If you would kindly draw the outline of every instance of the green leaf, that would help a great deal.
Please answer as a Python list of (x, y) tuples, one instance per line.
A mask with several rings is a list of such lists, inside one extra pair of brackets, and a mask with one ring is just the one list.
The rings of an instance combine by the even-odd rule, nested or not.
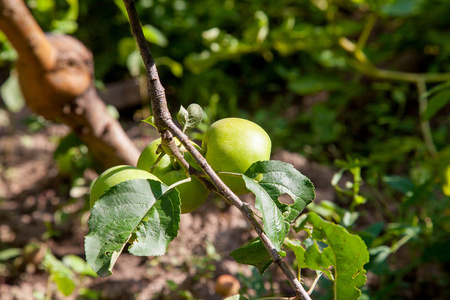
[(76, 272), (76, 273), (93, 277), (97, 277), (97, 275), (92, 269), (86, 262), (86, 261), (78, 256), (74, 255), (67, 255), (62, 258), (62, 263)]
[(59, 260), (49, 251), (47, 251), (44, 257), (43, 264), (45, 269), (51, 274), (57, 274), (57, 273), (61, 276), (70, 277), (71, 279), (74, 275), (73, 271)]
[(426, 98), (430, 98), (430, 97), (439, 93), (450, 88), (450, 81), (446, 81), (431, 88), (424, 93), (421, 94), (419, 98), (419, 100), (423, 100)]
[(0, 93), (3, 101), (7, 109), (12, 112), (17, 112), (21, 110), (24, 106), (25, 102), (20, 86), (18, 79), (17, 73), (13, 70), (8, 78), (2, 85), (0, 89)]
[(72, 294), (75, 289), (76, 286), (73, 280), (65, 275), (65, 274), (60, 273), (57, 273), (53, 274), (52, 279), (57, 285), (58, 289), (64, 296), (68, 296)]
[(51, 10), (54, 9), (54, 1), (50, 0), (40, 0), (42, 1), (37, 1), (36, 6), (36, 10), (40, 12), (46, 12)]
[(152, 180), (135, 179), (120, 183), (110, 188), (101, 196), (92, 209), (88, 223), (90, 231), (85, 240), (85, 246), (86, 258), (89, 264), (96, 273), (103, 277), (111, 275), (113, 266), (134, 232), (137, 237), (129, 251), (135, 255), (152, 256), (161, 255), (165, 253), (169, 242), (177, 235), (180, 221), (180, 200), (177, 189), (168, 190), (166, 185), (160, 182)]
[(185, 107), (182, 105), (181, 105), (179, 110), (177, 114), (177, 119), (182, 126), (183, 126), (183, 128), (186, 123), (189, 116), (189, 114)]
[[(307, 246), (304, 254), (298, 254), (302, 251), (297, 248), (297, 255), (301, 258), (300, 263), (305, 267), (316, 270), (326, 270), (332, 265), (332, 276), (328, 273), (329, 278), (334, 281), (335, 299), (339, 300), (341, 299), (345, 300), (358, 299), (361, 294), (359, 287), (363, 286), (366, 281), (364, 265), (369, 262), (369, 254), (366, 246), (359, 236), (351, 234), (343, 227), (324, 220), (314, 213), (309, 213), (305, 221), (313, 226), (312, 234), (313, 244)], [(321, 250), (321, 244), (325, 245)], [(298, 246), (298, 243), (293, 246)]]
[(183, 131), (187, 129), (192, 129), (198, 127), (202, 121), (203, 117), (203, 110), (200, 105), (196, 104), (197, 103), (193, 103), (189, 105), (187, 109), (186, 109), (182, 106), (180, 106), (180, 110), (177, 114), (177, 119), (183, 127)]
[(144, 219), (142, 223), (138, 228), (136, 234), (137, 238), (129, 249), (130, 253), (140, 256), (161, 255), (165, 253), (168, 245), (178, 233), (180, 218), (180, 205), (178, 192), (175, 190), (171, 190), (170, 193), (171, 197), (163, 197), (156, 202)]
[(450, 89), (448, 89), (440, 92), (436, 94), (432, 97), (430, 98), (423, 116), (425, 120), (429, 120), (434, 116), (443, 108), (450, 102)]
[[(132, 37), (124, 37), (118, 41), (117, 46), (118, 55), (118, 59), (117, 59), (119, 63), (123, 64), (127, 62), (127, 58), (135, 51), (136, 51), (136, 47), (137, 47), (135, 39)], [(130, 68), (129, 66), (126, 67)]]
[(75, 284), (73, 280), (74, 276), (73, 271), (59, 260), (49, 251), (47, 251), (44, 257), (43, 264), (45, 268), (51, 275), (51, 279), (57, 284), (58, 290), (66, 296), (71, 295), (75, 288)]
[(289, 228), (289, 224), (285, 224), (282, 213), (277, 206), (266, 190), (254, 180), (244, 175), (243, 176), (244, 180), (247, 188), (254, 193), (256, 198), (255, 205), (258, 210), (262, 213), (263, 225), (264, 230), (267, 235), (274, 245), (279, 252)]
[(146, 40), (151, 43), (155, 44), (161, 47), (165, 47), (169, 44), (167, 39), (162, 32), (155, 27), (151, 25), (147, 24), (147, 25), (142, 26), (143, 32)]
[(6, 261), (12, 258), (19, 256), (23, 253), (23, 249), (19, 248), (7, 248), (7, 249), (0, 251), (0, 261)]
[(144, 67), (143, 62), (141, 58), (140, 53), (138, 50), (134, 50), (136, 51), (131, 52), (127, 58), (126, 60), (126, 64), (129, 72), (131, 76), (136, 77), (138, 77), (141, 73), (141, 69)]
[(155, 59), (155, 62), (157, 66), (164, 65), (168, 67), (174, 76), (181, 78), (183, 75), (183, 65), (180, 63), (170, 58), (170, 57), (165, 56), (163, 57), (159, 57)]
[[(263, 161), (254, 163), (246, 172), (245, 175), (253, 179), (258, 180), (262, 173), (263, 177), (258, 182), (259, 184), (271, 197), (283, 214), (284, 220), (290, 223), (294, 221), (308, 204), (314, 200), (315, 196), (314, 187), (311, 181), (297, 170), (291, 165), (284, 162), (271, 160), (269, 161)], [(289, 204), (281, 203), (277, 198), (284, 194), (288, 194), (294, 202), (293, 204)]]
[(304, 248), (299, 240), (291, 240), (287, 238), (285, 244), (289, 248), (293, 251), (295, 255), (297, 260), (298, 268), (307, 268), (315, 270), (319, 270), (323, 272), (330, 278), (334, 278), (332, 272), (328, 268), (330, 267), (330, 263), (323, 257), (319, 248), (318, 244), (311, 239), (307, 240), (306, 249)]
[(202, 122), (203, 116), (203, 110), (201, 106), (195, 103), (193, 103), (189, 105), (187, 109), (189, 117), (188, 124), (189, 124), (189, 128), (196, 128)]
[(264, 42), (268, 36), (269, 30), (269, 19), (263, 11), (259, 10), (254, 13), (254, 22), (247, 27), (243, 33), (244, 41), (251, 44), (255, 43), (259, 44)]
[(407, 177), (403, 176), (391, 175), (387, 175), (382, 178), (383, 181), (396, 190), (406, 195), (412, 194), (412, 192), (416, 187), (412, 181)]
[(144, 120), (141, 120), (144, 122), (152, 126), (157, 129), (157, 126), (155, 124), (154, 117), (152, 116), (150, 116)]
[(405, 17), (413, 15), (420, 13), (422, 5), (425, 0), (396, 0), (392, 1), (389, 1), (385, 4), (381, 6), (381, 12), (385, 15), (393, 17)]
[(114, 0), (114, 2), (118, 8), (119, 8), (122, 13), (127, 19), (127, 20), (129, 19), (128, 15), (124, 2), (121, 0)]
[(77, 0), (67, 0), (65, 1), (69, 4), (69, 8), (66, 13), (65, 18), (66, 19), (76, 21), (79, 15), (79, 1)]
[[(253, 164), (242, 176), (247, 188), (255, 194), (256, 198), (256, 208), (261, 212), (263, 221), (263, 227), (265, 232), (281, 255), (285, 255), (281, 249), (290, 226), (289, 223), (295, 220), (301, 212), (315, 197), (314, 188), (310, 180), (303, 175), (291, 165), (280, 161), (261, 161)], [(272, 262), (271, 257), (260, 240), (256, 239), (251, 243), (232, 252), (231, 255), (237, 262), (256, 266), (262, 274)], [(290, 204), (281, 203), (277, 198), (285, 193), (293, 197), (294, 203)]]
[(270, 255), (259, 238), (257, 238), (248, 244), (237, 249), (231, 252), (230, 256), (231, 255), (238, 263), (251, 265), (257, 267), (262, 275), (272, 263), (273, 261)]

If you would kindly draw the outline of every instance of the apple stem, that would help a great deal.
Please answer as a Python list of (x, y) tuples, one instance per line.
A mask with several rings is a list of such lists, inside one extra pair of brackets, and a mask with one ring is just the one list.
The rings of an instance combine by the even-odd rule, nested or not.
[(169, 186), (168, 187), (166, 191), (168, 191), (175, 188), (180, 185), (184, 184), (185, 183), (191, 182), (192, 178), (190, 177), (186, 177), (188, 178), (179, 181)]
[(152, 173), (154, 172), (154, 170), (164, 155), (166, 155), (165, 151), (164, 153), (163, 151), (157, 158), (155, 162), (150, 169), (149, 172)]
[(228, 172), (217, 172), (218, 175), (223, 175), (235, 177), (242, 177), (242, 174), (238, 173)]
[(179, 168), (179, 166), (177, 162), (177, 159), (173, 158), (171, 158), (171, 160), (172, 166), (174, 170), (178, 170)]

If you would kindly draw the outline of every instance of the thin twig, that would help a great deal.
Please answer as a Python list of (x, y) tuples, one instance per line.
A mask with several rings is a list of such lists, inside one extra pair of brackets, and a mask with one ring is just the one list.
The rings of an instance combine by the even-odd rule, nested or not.
[(338, 41), (340, 46), (345, 50), (353, 54), (356, 60), (350, 62), (354, 68), (355, 68), (363, 74), (367, 76), (380, 79), (391, 80), (395, 80), (416, 83), (421, 80), (425, 82), (441, 82), (450, 80), (450, 73), (416, 73), (396, 71), (381, 69), (376, 67), (372, 63), (367, 57), (362, 50), (357, 47), (356, 44), (345, 37), (341, 37)]
[(370, 14), (362, 32), (357, 42), (356, 47), (358, 49), (363, 49), (369, 37), (376, 22), (377, 17), (376, 16), (373, 12), (372, 14)]
[(424, 114), (427, 108), (428, 102), (428, 98), (426, 95), (427, 89), (425, 81), (421, 80), (417, 81), (416, 85), (418, 93), (419, 109), (420, 127), (424, 138), (425, 144), (429, 152), (434, 156), (437, 152), (436, 147), (434, 143), (432, 135), (429, 121), (425, 119)]
[(155, 124), (161, 136), (161, 143), (164, 150), (169, 156), (174, 156), (178, 159), (185, 170), (189, 170), (190, 166), (184, 158), (177, 147), (172, 135), (167, 129), (166, 121), (171, 118), (170, 112), (169, 112), (165, 95), (165, 90), (160, 81), (156, 65), (142, 30), (137, 11), (134, 5), (134, 0), (124, 0), (124, 2), (129, 18), (132, 33), (137, 43), (142, 58), (144, 63), (149, 84), (148, 88), (152, 104), (152, 108)]
[[(246, 219), (254, 228), (273, 260), (281, 269), (287, 278), (299, 299), (310, 300), (310, 298), (306, 291), (281, 257), (272, 242), (267, 236), (249, 208), (227, 187), (196, 148), (191, 143), (188, 138), (182, 131), (173, 121), (167, 106), (164, 89), (160, 82), (154, 60), (144, 36), (142, 30), (136, 9), (132, 0), (123, 0), (127, 10), (131, 27), (132, 33), (136, 40), (145, 65), (149, 82), (150, 96), (155, 124), (163, 138), (171, 139), (174, 135), (191, 154), (202, 169), (217, 189), (216, 192), (222, 196), (239, 209)], [(182, 164), (187, 163), (180, 154)]]

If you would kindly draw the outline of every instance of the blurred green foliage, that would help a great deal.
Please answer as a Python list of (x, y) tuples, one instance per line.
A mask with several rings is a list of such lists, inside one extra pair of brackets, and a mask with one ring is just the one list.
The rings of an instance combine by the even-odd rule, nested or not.
[[(369, 299), (418, 297), (432, 290), (434, 295), (441, 294), (444, 300), (449, 278), (444, 269), (450, 262), (448, 255), (450, 224), (450, 123), (449, 112), (450, 86), (448, 82), (450, 69), (450, 0), (269, 0), (235, 1), (135, 0), (145, 33), (157, 62), (161, 80), (166, 89), (170, 109), (175, 113), (179, 106), (195, 102), (204, 107), (210, 121), (227, 116), (238, 116), (252, 119), (268, 131), (275, 147), (305, 154), (308, 158), (341, 168), (333, 183), (342, 198), (340, 205), (326, 201), (310, 209), (350, 229), (358, 230), (369, 248), (371, 255), (368, 271), (379, 276), (368, 284), (364, 295)], [(140, 57), (130, 32), (122, 1), (26, 0), (39, 24), (46, 30), (74, 34), (94, 52), (96, 77), (105, 83), (143, 75)], [(443, 74), (442, 79), (431, 82), (408, 81), (406, 76), (392, 79), (374, 71), (375, 66), (381, 70), (428, 74), (432, 73)], [(6, 66), (15, 59), (15, 53), (0, 33), (0, 62)], [(343, 188), (336, 185), (346, 172), (354, 179)], [(435, 276), (420, 275), (429, 264), (435, 264)], [(362, 219), (374, 221), (363, 230), (355, 225)]]
[[(274, 141), (274, 145), (307, 154), (315, 159), (329, 162), (349, 154), (369, 156), (377, 145), (387, 140), (420, 135), (417, 113), (417, 88), (410, 83), (366, 78), (354, 67), (354, 57), (340, 46), (340, 39), (344, 37), (357, 43), (367, 23), (375, 17), (375, 23), (362, 46), (367, 57), (375, 64), (387, 69), (415, 72), (450, 72), (449, 46), (445, 42), (450, 21), (446, 17), (450, 11), (450, 4), (446, 1), (393, 1), (332, 1), (322, 0), (300, 1), (205, 1), (188, 2), (181, 0), (175, 1), (141, 0), (136, 2), (147, 38), (152, 44), (152, 51), (159, 65), (159, 70), (171, 108), (175, 112), (179, 106), (195, 102), (207, 107), (214, 99), (218, 99), (216, 119), (233, 115), (251, 118), (268, 130)], [(80, 5), (79, 29), (75, 34), (93, 50), (95, 57), (97, 78), (107, 82), (141, 74), (140, 57), (130, 33), (121, 0), (88, 2)], [(449, 137), (448, 131), (444, 130), (449, 124), (438, 108), (436, 126), (433, 132), (438, 147), (444, 147)], [(440, 109), (448, 102), (443, 99)]]

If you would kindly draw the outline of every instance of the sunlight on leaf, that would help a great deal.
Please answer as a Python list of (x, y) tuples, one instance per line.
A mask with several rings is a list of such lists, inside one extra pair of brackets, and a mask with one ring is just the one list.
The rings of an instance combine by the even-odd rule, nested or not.
[[(283, 214), (285, 221), (290, 222), (294, 221), (308, 204), (310, 204), (315, 198), (314, 186), (310, 180), (291, 165), (285, 162), (270, 160), (272, 161), (263, 161), (255, 163), (245, 173), (249, 178), (258, 179), (258, 176), (263, 175), (262, 179), (257, 182), (271, 197)], [(278, 199), (282, 194), (287, 194), (293, 199), (294, 203), (289, 205), (290, 204), (281, 203)]]
[(88, 223), (90, 231), (85, 240), (86, 258), (89, 264), (96, 273), (103, 277), (111, 275), (113, 266), (134, 232), (137, 237), (129, 251), (136, 255), (151, 256), (164, 254), (169, 243), (178, 233), (180, 217), (180, 200), (178, 191), (174, 189), (166, 192), (167, 186), (160, 182), (152, 180), (136, 179), (122, 182), (108, 189), (93, 206)]
[(313, 226), (312, 233), (312, 239), (308, 239), (303, 242), (304, 248), (299, 241), (288, 241), (287, 246), (293, 249), (298, 261), (300, 267), (323, 271), (334, 283), (335, 299), (340, 300), (345, 300), (358, 299), (361, 295), (361, 291), (359, 287), (363, 286), (366, 281), (364, 265), (369, 262), (369, 255), (367, 247), (360, 237), (350, 233), (343, 227), (324, 220), (315, 213), (309, 213), (304, 220), (303, 225), (309, 224)]

